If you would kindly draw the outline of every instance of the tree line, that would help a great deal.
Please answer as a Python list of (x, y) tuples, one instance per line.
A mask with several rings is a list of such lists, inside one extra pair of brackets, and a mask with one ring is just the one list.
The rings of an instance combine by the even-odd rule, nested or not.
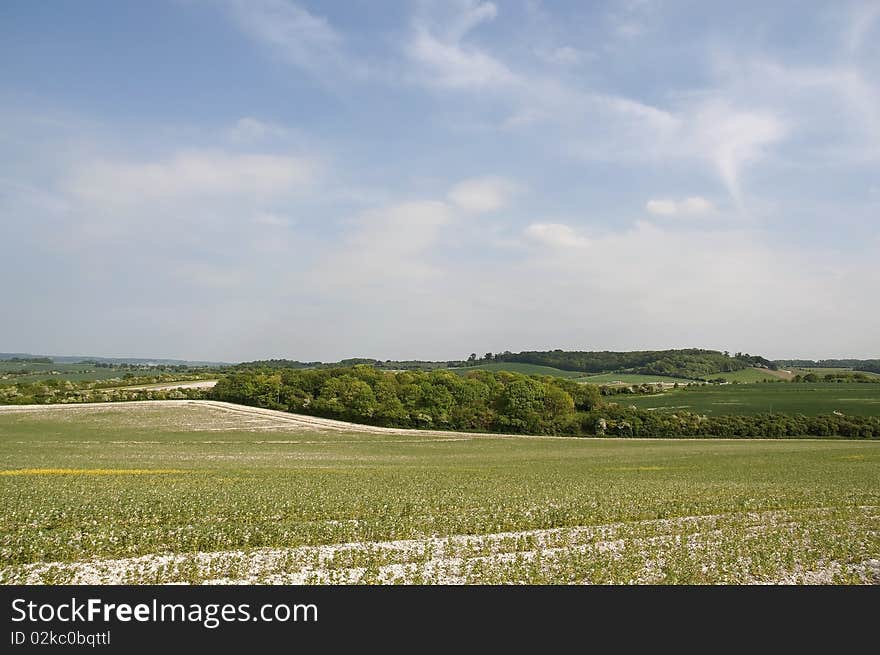
[(880, 359), (826, 359), (822, 360), (778, 360), (777, 364), (782, 367), (787, 368), (847, 368), (856, 371), (860, 371), (880, 373)]
[(145, 400), (188, 399), (201, 399), (206, 397), (207, 389), (171, 389), (167, 390), (147, 389), (131, 389), (121, 385), (132, 386), (193, 380), (207, 378), (204, 374), (190, 374), (186, 375), (167, 373), (155, 375), (139, 376), (127, 372), (123, 377), (103, 380), (75, 381), (60, 379), (54, 379), (6, 384), (0, 384), (0, 404), (15, 404), (13, 405)]
[(0, 361), (6, 361), (14, 363), (30, 363), (49, 364), (53, 364), (54, 360), (48, 357), (23, 357), (15, 356), (8, 358), (0, 359)]
[[(363, 365), (348, 368), (264, 370), (239, 371), (220, 380), (207, 397), (248, 405), (390, 427), (423, 428), (470, 431), (581, 436), (660, 437), (760, 437), (833, 436), (849, 438), (880, 438), (880, 417), (820, 416), (765, 414), (750, 416), (707, 416), (685, 411), (659, 412), (640, 409), (607, 399), (624, 391), (547, 376), (528, 376), (514, 372), (474, 370), (461, 377), (444, 370), (387, 372)], [(647, 388), (631, 389), (628, 393), (646, 392)]]
[(880, 383), (880, 377), (861, 372), (839, 372), (823, 374), (821, 375), (814, 372), (810, 372), (805, 374), (797, 374), (790, 381), (794, 383), (841, 382), (870, 383)]
[(543, 434), (579, 433), (578, 415), (598, 405), (601, 391), (594, 385), (581, 385), (561, 378), (524, 376), (516, 373), (475, 370), (463, 376), (444, 370), (384, 372), (365, 364), (352, 367), (327, 369), (292, 369), (236, 372), (220, 380), (209, 395), (215, 399), (384, 426)]
[(754, 366), (777, 368), (772, 361), (745, 353), (731, 353), (702, 349), (680, 349), (676, 350), (618, 352), (612, 351), (526, 351), (518, 353), (505, 352), (492, 356), (492, 362), (516, 362), (548, 366), (561, 369), (589, 373), (620, 372), (697, 379), (705, 379), (715, 374), (735, 371)]
[(705, 380), (720, 373), (731, 372), (754, 366), (775, 369), (776, 363), (763, 357), (739, 352), (734, 354), (704, 349), (679, 349), (651, 351), (565, 351), (559, 350), (488, 353), (478, 356), (476, 352), (461, 360), (436, 361), (418, 360), (382, 360), (367, 358), (350, 358), (335, 362), (304, 361), (281, 359), (261, 360), (236, 364), (235, 370), (272, 369), (290, 369), (345, 368), (364, 364), (382, 370), (431, 370), (443, 368), (476, 367), (484, 364), (504, 362), (534, 364), (587, 374), (617, 372)]

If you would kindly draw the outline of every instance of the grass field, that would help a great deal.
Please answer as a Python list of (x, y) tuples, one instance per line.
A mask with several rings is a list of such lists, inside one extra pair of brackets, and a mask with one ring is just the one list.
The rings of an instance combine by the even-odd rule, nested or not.
[[(89, 364), (73, 363), (54, 363), (50, 364), (42, 363), (22, 362), (0, 361), (0, 384), (8, 384), (21, 382), (28, 383), (47, 380), (90, 381), (119, 378), (125, 374), (119, 370), (103, 367), (99, 368)], [(24, 370), (31, 372), (20, 376), (20, 373)]]
[(687, 384), (694, 381), (686, 379), (662, 376), (624, 373), (608, 373), (596, 375), (578, 377), (576, 381), (597, 384), (612, 384), (616, 383), (633, 384), (655, 384), (660, 383), (669, 384), (673, 384), (677, 382), (681, 384)]
[(830, 414), (836, 410), (849, 415), (880, 415), (880, 384), (866, 383), (783, 383), (768, 383), (728, 385), (707, 385), (667, 391), (660, 394), (627, 397), (626, 403), (642, 408), (672, 411), (682, 409), (705, 414), (750, 414), (774, 412), (810, 415)]
[(202, 403), (140, 403), (0, 412), (0, 487), (4, 501), (0, 518), (0, 583), (127, 582), (135, 583), (236, 581), (282, 583), (336, 582), (569, 583), (880, 582), (880, 443), (847, 441), (747, 441), (538, 438), (344, 428), (309, 427), (289, 415)]
[(786, 373), (782, 371), (773, 371), (768, 369), (752, 368), (747, 368), (732, 372), (719, 373), (710, 377), (716, 377), (723, 378), (729, 382), (750, 383), (768, 381), (788, 380), (793, 377), (794, 373)]

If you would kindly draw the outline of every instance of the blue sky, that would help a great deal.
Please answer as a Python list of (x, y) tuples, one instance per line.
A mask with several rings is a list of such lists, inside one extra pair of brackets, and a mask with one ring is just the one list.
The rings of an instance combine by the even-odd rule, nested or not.
[(628, 349), (700, 346), (784, 357), (880, 357), (880, 2), (541, 2), (537, 0), (409, 2), (251, 0), (45, 3), (6, 0), (0, 7), (0, 269), (5, 281), (0, 351), (232, 360), (274, 357), (330, 360), (348, 356), (445, 359), (504, 349)]

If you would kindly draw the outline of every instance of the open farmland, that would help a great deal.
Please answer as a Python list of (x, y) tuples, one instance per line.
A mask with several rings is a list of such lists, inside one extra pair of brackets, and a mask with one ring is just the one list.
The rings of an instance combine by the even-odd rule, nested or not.
[(578, 382), (590, 383), (599, 385), (622, 384), (628, 385), (639, 384), (655, 384), (672, 385), (676, 383), (683, 384), (687, 384), (693, 382), (693, 380), (682, 378), (663, 376), (642, 374), (624, 373), (604, 373), (606, 374), (591, 375), (576, 378)]
[(0, 361), (0, 384), (23, 383), (27, 383), (50, 380), (61, 380), (74, 382), (85, 381), (95, 381), (123, 377), (123, 372), (115, 368), (97, 367), (93, 364), (85, 363), (46, 363), (25, 361), (21, 362), (11, 361)]
[(663, 393), (627, 398), (625, 402), (642, 409), (653, 409), (659, 411), (673, 411), (680, 409), (706, 414), (727, 414), (748, 415), (774, 412), (812, 416), (841, 412), (846, 415), (873, 416), (880, 414), (880, 384), (868, 383), (786, 383), (782, 382), (732, 385), (708, 385), (668, 390)]
[(808, 440), (762, 441), (591, 439), (506, 436), (375, 428), (214, 402), (170, 401), (57, 407), (0, 407), (0, 485), (4, 501), (0, 523), (0, 581), (5, 583), (164, 582), (368, 583), (372, 582), (539, 583), (669, 582), (673, 583), (880, 582), (880, 442)]
[(723, 372), (710, 377), (722, 378), (728, 382), (749, 383), (768, 381), (772, 382), (782, 380), (788, 381), (794, 376), (794, 372), (781, 370), (776, 370), (756, 368), (751, 367), (731, 372)]

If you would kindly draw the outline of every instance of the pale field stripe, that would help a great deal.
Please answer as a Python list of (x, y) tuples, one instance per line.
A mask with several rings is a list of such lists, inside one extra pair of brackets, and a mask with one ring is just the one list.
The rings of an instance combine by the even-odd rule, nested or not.
[[(354, 423), (338, 420), (247, 406), (222, 401), (204, 400), (143, 400), (141, 401), (49, 404), (33, 405), (0, 405), (0, 415), (6, 414), (50, 412), (84, 412), (98, 410), (157, 408), (180, 408), (191, 407), (211, 409), (249, 419), (265, 419), (275, 421), (274, 425), (248, 425), (219, 428), (205, 427), (180, 423), (176, 427), (193, 431), (264, 431), (286, 428), (336, 432), (443, 437), (455, 436), (467, 439), (525, 439), (570, 440), (603, 442), (614, 441), (641, 442), (661, 441), (668, 442), (675, 438), (621, 437), (583, 437), (470, 432), (432, 429), (392, 428)], [(776, 443), (801, 442), (816, 442), (818, 439), (802, 438), (707, 438), (681, 439), (689, 443), (702, 442), (734, 442), (767, 441)], [(841, 443), (880, 444), (876, 441), (849, 440)]]
[(158, 391), (180, 389), (207, 389), (212, 388), (218, 383), (217, 379), (209, 380), (197, 380), (141, 385), (113, 387), (114, 390), (151, 390)]
[(103, 469), (55, 468), (24, 468), (20, 469), (14, 469), (0, 470), (0, 476), (36, 476), (59, 475), (92, 476), (123, 475), (146, 475), (169, 474), (180, 474), (192, 472), (191, 470), (173, 469)]
[[(194, 565), (203, 571), (232, 566), (243, 574), (235, 578), (221, 577), (212, 581), (225, 584), (263, 582), (275, 584), (302, 584), (308, 582), (355, 582), (367, 571), (362, 568), (335, 568), (331, 566), (336, 559), (364, 554), (425, 560), (421, 561), (388, 564), (378, 568), (379, 579), (388, 582), (402, 575), (421, 575), (450, 584), (461, 583), (461, 568), (478, 563), (497, 565), (519, 560), (526, 562), (536, 558), (578, 553), (618, 551), (627, 546), (675, 546), (683, 536), (673, 532), (677, 529), (699, 528), (685, 535), (694, 544), (724, 534), (724, 526), (718, 527), (716, 522), (735, 519), (747, 522), (746, 530), (752, 532), (797, 525), (797, 514), (831, 514), (836, 511), (860, 511), (876, 519), (878, 506), (847, 507), (822, 507), (692, 516), (584, 526), (375, 542), (354, 542), (325, 545), (191, 553), (157, 554), (128, 558), (70, 562), (45, 562), (0, 568), (0, 579), (11, 579), (20, 584), (41, 584), (45, 573), (55, 571), (71, 575), (70, 584), (123, 584), (133, 576), (146, 581), (157, 579), (174, 567)], [(658, 529), (662, 533), (648, 537), (625, 539), (626, 532), (643, 528)], [(281, 573), (268, 573), (280, 568), (289, 569)], [(474, 553), (463, 557), (462, 552)]]
[[(38, 413), (43, 412), (83, 412), (124, 408), (129, 409), (154, 408), (173, 408), (194, 407), (211, 409), (245, 418), (270, 419), (276, 424), (243, 428), (250, 430), (269, 430), (284, 427), (294, 427), (317, 431), (357, 432), (375, 434), (420, 436), (474, 438), (519, 438), (542, 439), (569, 439), (569, 437), (534, 435), (519, 435), (495, 433), (460, 432), (444, 430), (427, 430), (407, 428), (392, 428), (353, 423), (343, 421), (235, 404), (222, 401), (204, 400), (146, 400), (142, 401), (75, 403), (32, 405), (0, 405), (0, 414)], [(236, 428), (207, 428), (216, 431), (234, 430)]]

